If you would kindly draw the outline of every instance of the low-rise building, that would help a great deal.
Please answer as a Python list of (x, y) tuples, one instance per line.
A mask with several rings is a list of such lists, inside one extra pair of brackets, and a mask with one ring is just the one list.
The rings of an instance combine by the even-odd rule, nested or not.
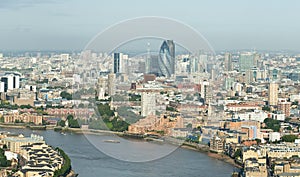
[(25, 137), (22, 135), (17, 136), (19, 137), (6, 137), (1, 140), (1, 143), (6, 144), (7, 148), (11, 151), (16, 153), (20, 153), (21, 147), (21, 146), (34, 144), (35, 143), (45, 143), (45, 142), (42, 136), (32, 134), (31, 137)]
[(21, 115), (19, 112), (15, 113), (4, 115), (4, 123), (13, 123), (17, 122), (32, 123), (36, 125), (42, 125), (43, 116), (37, 115), (38, 114), (25, 113), (21, 113)]

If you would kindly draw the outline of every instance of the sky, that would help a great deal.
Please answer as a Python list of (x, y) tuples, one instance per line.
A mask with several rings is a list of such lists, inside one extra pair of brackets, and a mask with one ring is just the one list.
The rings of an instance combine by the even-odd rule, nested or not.
[(300, 51), (300, 47), (299, 43), (300, 39), (300, 1), (296, 0), (253, 0), (249, 1), (243, 0), (208, 0), (206, 1), (196, 0), (109, 0), (105, 1), (101, 0), (0, 0), (0, 51), (35, 50), (82, 50), (93, 37), (110, 26), (127, 19), (145, 16), (158, 16), (170, 18), (180, 21), (192, 27), (204, 36), (215, 50), (234, 50), (245, 49), (268, 50), (287, 50)]

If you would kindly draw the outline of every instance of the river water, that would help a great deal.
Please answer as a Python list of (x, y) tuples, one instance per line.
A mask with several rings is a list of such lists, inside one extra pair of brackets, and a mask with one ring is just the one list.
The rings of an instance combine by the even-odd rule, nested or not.
[[(140, 144), (133, 143), (130, 145), (127, 143), (106, 143), (106, 149), (113, 149), (114, 154), (108, 156), (107, 150), (101, 151), (93, 145), (96, 143), (90, 143), (92, 139), (100, 138), (101, 141), (110, 137), (94, 135), (87, 135), (67, 133), (66, 135), (62, 135), (61, 133), (50, 130), (44, 131), (34, 131), (27, 129), (12, 129), (0, 128), (0, 131), (8, 131), (12, 133), (22, 133), (27, 136), (28, 136), (32, 133), (43, 136), (47, 144), (62, 148), (69, 156), (72, 162), (72, 166), (76, 173), (79, 173), (79, 177), (158, 177), (156, 176), (165, 177), (229, 177), (235, 168), (231, 165), (207, 156), (206, 154), (187, 149), (177, 148), (169, 154), (146, 162), (132, 162), (124, 161), (125, 156), (120, 158), (124, 160), (119, 160), (110, 156), (123, 154), (119, 152), (128, 152), (133, 153), (130, 155), (139, 157), (140, 152), (136, 150), (133, 146), (140, 146)], [(161, 145), (153, 145), (153, 143), (143, 142), (142, 147), (146, 146), (152, 148), (156, 146), (161, 148)], [(150, 149), (146, 156), (152, 153)], [(154, 150), (153, 154), (158, 154)]]

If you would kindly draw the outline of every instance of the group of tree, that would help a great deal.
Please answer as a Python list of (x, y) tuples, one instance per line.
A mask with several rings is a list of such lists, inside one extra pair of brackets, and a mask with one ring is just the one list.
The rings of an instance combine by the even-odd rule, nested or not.
[[(101, 119), (95, 119), (89, 120), (89, 128), (92, 129), (98, 129), (116, 131), (122, 132), (128, 130), (128, 127), (130, 124), (119, 117), (116, 117), (113, 109), (112, 111), (108, 103), (104, 103), (106, 104), (100, 104), (98, 105), (98, 109), (99, 117), (101, 117)], [(121, 114), (125, 113), (123, 109)]]
[(264, 122), (266, 126), (266, 128), (271, 129), (275, 132), (279, 132), (280, 128), (280, 122), (279, 120), (275, 120), (270, 118), (266, 118), (264, 121)]
[(110, 109), (110, 107), (108, 103), (104, 103), (106, 104), (98, 104), (98, 111), (100, 115), (101, 116), (105, 116), (105, 115), (109, 117), (113, 116), (114, 115), (114, 111)]
[(237, 159), (242, 157), (242, 151), (239, 147), (234, 153), (233, 157), (234, 157), (235, 160), (237, 160)]
[(72, 128), (80, 128), (80, 126), (77, 119), (76, 118), (75, 120), (73, 115), (68, 115), (67, 118), (69, 127)]
[(129, 101), (141, 101), (141, 95), (133, 94), (129, 94)]
[(66, 125), (66, 121), (68, 122), (68, 127), (73, 128), (80, 128), (80, 125), (77, 119), (76, 118), (75, 120), (73, 115), (68, 115), (66, 120), (67, 121), (63, 120), (61, 120), (57, 122), (57, 125), (63, 127), (67, 126)]
[(166, 111), (176, 112), (177, 111), (176, 108), (169, 106), (167, 106), (166, 109)]
[(282, 141), (287, 142), (294, 142), (297, 138), (298, 140), (298, 136), (296, 135), (285, 135), (283, 136), (282, 137)]
[(4, 154), (5, 151), (4, 150), (0, 148), (0, 167), (7, 167), (11, 165), (11, 162), (8, 160), (7, 159), (5, 155)]
[(59, 154), (63, 157), (64, 161), (64, 162), (61, 168), (60, 169), (55, 171), (54, 173), (54, 177), (60, 177), (67, 176), (70, 172), (72, 168), (71, 165), (71, 161), (67, 154), (61, 149), (60, 148), (56, 148), (56, 152), (57, 150)]

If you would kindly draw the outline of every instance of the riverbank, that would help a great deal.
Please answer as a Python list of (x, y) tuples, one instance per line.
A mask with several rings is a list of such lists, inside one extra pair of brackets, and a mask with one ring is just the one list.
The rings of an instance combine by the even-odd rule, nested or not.
[[(180, 147), (186, 149), (193, 150), (198, 152), (203, 153), (210, 157), (227, 163), (236, 167), (237, 168), (242, 168), (241, 166), (235, 163), (234, 159), (224, 154), (219, 154), (210, 152), (209, 150), (209, 146), (205, 144), (200, 144), (184, 142)], [(122, 132), (117, 132), (105, 130), (84, 129), (78, 128), (64, 128), (59, 131), (64, 132), (66, 132), (78, 134), (99, 135), (112, 135), (112, 134), (120, 136), (124, 136), (126, 134)], [(22, 129), (22, 128), (26, 129), (28, 127), (23, 126), (5, 125), (0, 125), (0, 127), (7, 128), (11, 128)], [(139, 139), (143, 140), (143, 138), (136, 138), (132, 137), (135, 139)], [(54, 126), (52, 129), (48, 129), (44, 131), (50, 130), (53, 130)]]
[(224, 154), (222, 154), (210, 152), (209, 147), (208, 145), (197, 144), (193, 143), (183, 143), (185, 144), (181, 145), (181, 148), (197, 151), (201, 153), (203, 153), (210, 157), (227, 163), (231, 165), (232, 165), (237, 168), (242, 169), (242, 166), (238, 165), (240, 164), (235, 163), (234, 159)]

